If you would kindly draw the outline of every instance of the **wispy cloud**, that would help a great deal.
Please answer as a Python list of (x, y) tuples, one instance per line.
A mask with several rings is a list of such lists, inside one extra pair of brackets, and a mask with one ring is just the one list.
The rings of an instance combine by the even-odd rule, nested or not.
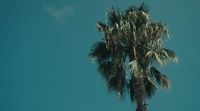
[(74, 15), (75, 12), (74, 7), (66, 5), (62, 7), (48, 6), (44, 6), (44, 8), (48, 13), (50, 15), (56, 19), (57, 20), (63, 22), (66, 18), (71, 16)]

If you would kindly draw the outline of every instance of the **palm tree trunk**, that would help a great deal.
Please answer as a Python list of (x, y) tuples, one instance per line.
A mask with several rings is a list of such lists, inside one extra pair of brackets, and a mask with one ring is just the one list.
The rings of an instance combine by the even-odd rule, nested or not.
[[(136, 111), (147, 111), (146, 100), (145, 86), (143, 80), (142, 74), (137, 74), (140, 72), (134, 71), (136, 72), (132, 72), (131, 76), (132, 76), (133, 83), (134, 95), (134, 99), (136, 102)], [(137, 56), (135, 47), (134, 46), (132, 51), (131, 49), (131, 52), (129, 54), (130, 61), (137, 60)]]
[(134, 97), (136, 102), (136, 108), (137, 106), (136, 111), (147, 111), (147, 109), (145, 97), (146, 93), (145, 95), (145, 89), (143, 81), (143, 78), (141, 77), (135, 77), (134, 81), (133, 82), (134, 93)]

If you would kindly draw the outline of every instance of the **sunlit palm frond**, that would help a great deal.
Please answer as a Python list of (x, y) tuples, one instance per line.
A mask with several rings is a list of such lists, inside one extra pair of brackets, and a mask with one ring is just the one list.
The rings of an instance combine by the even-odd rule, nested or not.
[(156, 55), (157, 59), (160, 59), (161, 66), (163, 64), (165, 64), (172, 61), (173, 62), (177, 62), (177, 58), (175, 53), (172, 51), (168, 49), (162, 49), (158, 50)]
[(173, 62), (177, 62), (177, 58), (175, 53), (172, 51), (168, 49), (160, 49), (158, 50), (151, 50), (147, 52), (146, 56), (149, 61), (154, 62), (155, 61), (161, 65), (163, 65), (167, 63), (172, 61)]
[(150, 23), (149, 23), (147, 28), (147, 32), (149, 36), (149, 38), (153, 39), (165, 37), (164, 35), (167, 35), (167, 38), (169, 34), (168, 33), (168, 29), (166, 25), (160, 22), (152, 22)]
[(162, 61), (162, 60), (159, 55), (156, 51), (151, 50), (147, 52), (146, 57), (148, 62), (151, 63), (158, 63), (162, 65), (163, 65), (165, 61)]
[(133, 62), (132, 60), (129, 64), (130, 66), (130, 70), (131, 72), (136, 71), (136, 73), (139, 69), (138, 70), (139, 65), (135, 59)]
[(151, 67), (150, 71), (152, 75), (155, 79), (158, 84), (162, 87), (168, 89), (170, 88), (170, 80), (167, 78), (168, 77), (163, 74), (158, 70), (154, 67)]
[(89, 54), (89, 58), (97, 62), (103, 62), (109, 59), (110, 56), (110, 52), (107, 48), (105, 42), (100, 41), (102, 42), (97, 42), (93, 45)]
[(175, 62), (179, 61), (178, 60), (176, 56), (176, 53), (174, 51), (167, 49), (164, 48), (163, 50), (162, 48), (163, 54), (164, 52), (169, 61)]

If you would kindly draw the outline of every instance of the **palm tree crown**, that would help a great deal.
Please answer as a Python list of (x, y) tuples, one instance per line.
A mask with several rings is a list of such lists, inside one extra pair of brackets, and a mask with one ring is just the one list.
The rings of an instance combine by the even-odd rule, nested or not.
[(119, 95), (123, 97), (127, 91), (130, 95), (131, 101), (135, 101), (137, 106), (136, 111), (147, 111), (145, 100), (147, 97), (151, 97), (155, 92), (158, 86), (160, 86), (167, 89), (170, 88), (170, 83), (167, 77), (163, 74), (156, 68), (162, 66), (171, 61), (176, 63), (177, 59), (175, 53), (171, 50), (165, 48), (163, 43), (163, 39), (168, 38), (168, 30), (165, 24), (157, 22), (150, 20), (149, 16), (149, 12), (143, 3), (140, 7), (132, 6), (124, 11), (114, 8), (109, 9), (107, 12), (107, 16), (108, 20), (107, 23), (97, 22), (97, 29), (104, 34), (102, 40), (97, 42), (93, 45), (89, 54), (89, 57), (97, 63), (99, 71), (105, 79), (108, 87), (111, 90), (118, 92)]

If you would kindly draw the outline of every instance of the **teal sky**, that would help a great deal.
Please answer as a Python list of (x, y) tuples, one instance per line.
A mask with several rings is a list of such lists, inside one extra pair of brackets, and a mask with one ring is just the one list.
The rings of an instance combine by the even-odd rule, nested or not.
[[(130, 101), (129, 96), (122, 100), (119, 100), (116, 95), (108, 91), (103, 80), (96, 70), (96, 65), (92, 63), (87, 57), (89, 51), (91, 46), (95, 41), (100, 40), (101, 34), (98, 33), (95, 27), (96, 20), (106, 21), (105, 15), (106, 9), (112, 6), (119, 7), (122, 9), (134, 4), (138, 5), (142, 2), (139, 0), (1, 0), (0, 3), (0, 111), (134, 111), (135, 107)], [(199, 7), (200, 1), (196, 0), (143, 0), (148, 4), (152, 18), (166, 23), (168, 25), (172, 38), (166, 43), (166, 47), (170, 48), (177, 52), (179, 63), (167, 65), (162, 71), (166, 73), (172, 82), (172, 88), (170, 92), (165, 92), (159, 89), (158, 92), (149, 102), (150, 111), (199, 111), (200, 89), (199, 84), (200, 79), (199, 68), (200, 64), (198, 59), (200, 55), (199, 48), (200, 18)]]

